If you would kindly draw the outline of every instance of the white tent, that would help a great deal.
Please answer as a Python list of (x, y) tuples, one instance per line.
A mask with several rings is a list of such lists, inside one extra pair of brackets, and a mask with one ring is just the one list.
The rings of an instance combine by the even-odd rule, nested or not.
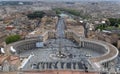
[(5, 53), (4, 48), (1, 48), (1, 53), (5, 54), (3, 53)]
[(16, 51), (13, 47), (12, 45), (10, 48), (10, 52), (11, 51), (15, 53)]
[(42, 42), (37, 42), (36, 45), (36, 47), (44, 47), (44, 43)]

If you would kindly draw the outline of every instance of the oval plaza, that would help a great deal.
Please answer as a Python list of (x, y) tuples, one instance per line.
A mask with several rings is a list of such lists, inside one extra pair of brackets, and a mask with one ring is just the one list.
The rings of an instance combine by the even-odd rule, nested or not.
[(42, 36), (38, 36), (35, 38), (27, 39), (20, 41), (14, 43), (7, 46), (7, 49), (10, 49), (11, 54), (17, 55), (21, 57), (21, 58), (26, 57), (25, 61), (24, 59), (19, 69), (21, 71), (35, 71), (54, 70), (67, 70), (80, 71), (91, 72), (95, 72), (104, 71), (104, 70), (109, 68), (112, 66), (114, 66), (114, 64), (116, 61), (116, 57), (118, 56), (118, 52), (117, 48), (110, 44), (102, 41), (95, 40), (91, 40), (84, 37), (84, 35), (79, 35), (74, 32), (75, 31), (69, 30), (65, 30), (65, 24), (63, 19), (62, 18), (58, 20), (58, 24), (57, 25), (56, 30), (52, 31), (46, 31)]

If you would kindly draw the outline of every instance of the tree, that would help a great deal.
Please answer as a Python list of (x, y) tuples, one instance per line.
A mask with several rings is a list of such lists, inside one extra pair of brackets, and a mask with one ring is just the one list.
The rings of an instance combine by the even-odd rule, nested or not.
[(96, 30), (100, 29), (101, 31), (105, 29), (107, 26), (106, 24), (98, 24), (98, 26), (94, 29)]
[(113, 26), (118, 27), (118, 24), (120, 24), (120, 19), (116, 18), (108, 18), (110, 22), (110, 26)]
[(29, 14), (26, 16), (30, 19), (42, 18), (45, 14), (43, 11), (36, 11), (34, 12)]
[(56, 12), (56, 14), (61, 14), (61, 12), (65, 12), (76, 16), (81, 16), (79, 11), (73, 9), (61, 8), (58, 8), (54, 9)]
[(21, 39), (20, 35), (10, 35), (12, 36), (8, 36), (5, 40), (5, 41), (7, 44), (15, 42)]

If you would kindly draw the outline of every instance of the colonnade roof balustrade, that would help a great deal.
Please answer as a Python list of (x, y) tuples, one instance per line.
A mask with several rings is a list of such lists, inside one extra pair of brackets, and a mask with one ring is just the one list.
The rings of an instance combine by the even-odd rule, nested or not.
[(106, 42), (97, 40), (92, 40), (84, 38), (85, 39), (81, 39), (81, 41), (86, 41), (100, 44), (104, 46), (107, 51), (106, 54), (103, 55), (98, 57), (90, 58), (91, 61), (94, 62), (102, 63), (105, 62), (112, 60), (117, 57), (119, 52), (117, 48), (114, 46)]

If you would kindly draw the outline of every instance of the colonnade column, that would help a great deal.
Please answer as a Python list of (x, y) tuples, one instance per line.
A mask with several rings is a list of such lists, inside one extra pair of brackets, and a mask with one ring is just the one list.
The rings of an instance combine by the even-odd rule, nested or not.
[(79, 69), (78, 66), (78, 64), (76, 62), (75, 68), (78, 69)]
[(71, 69), (74, 70), (73, 65), (73, 63), (71, 63)]
[(68, 68), (66, 67), (67, 63), (64, 63), (64, 69)]

